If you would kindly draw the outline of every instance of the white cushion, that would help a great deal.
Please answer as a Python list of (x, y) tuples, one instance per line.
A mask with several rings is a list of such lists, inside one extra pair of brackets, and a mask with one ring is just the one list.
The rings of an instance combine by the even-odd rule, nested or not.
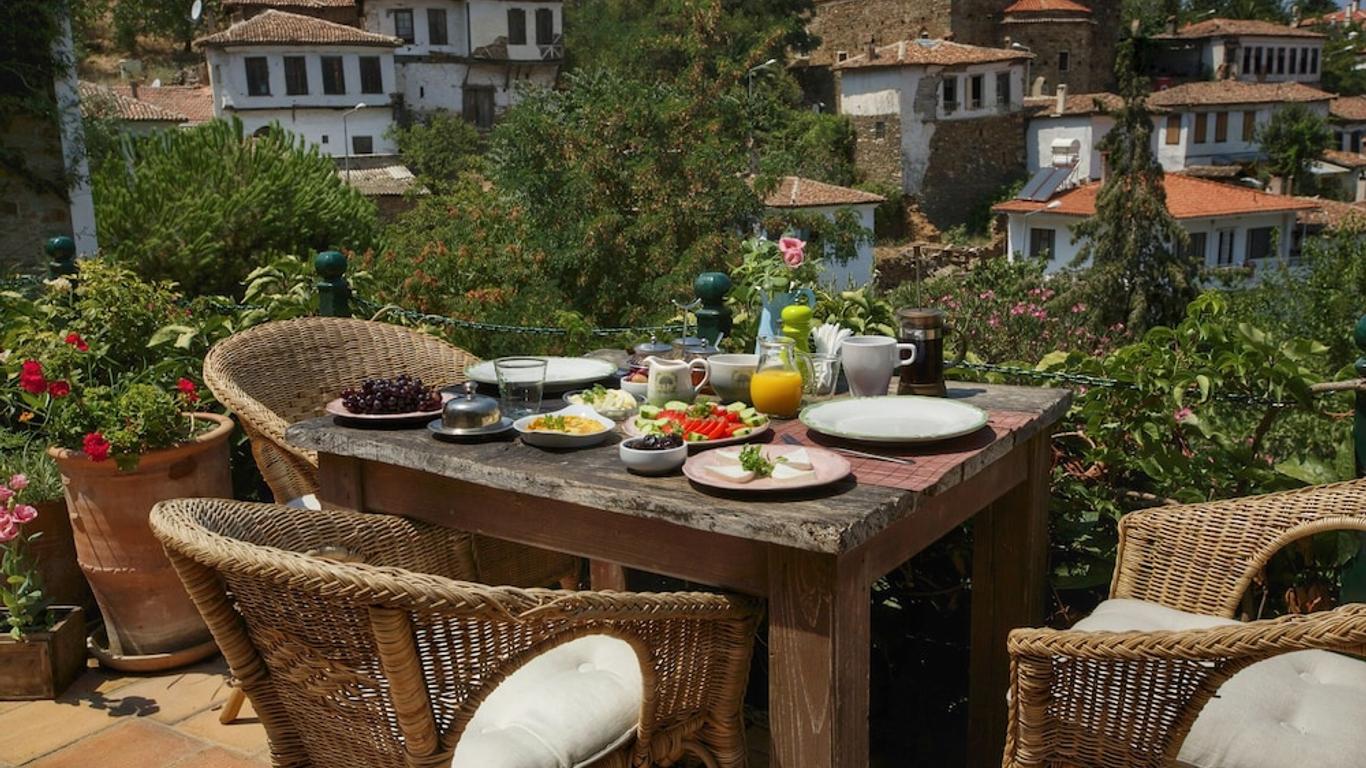
[[(1358, 768), (1366, 764), (1366, 662), (1326, 651), (1302, 651), (1280, 655), (1253, 665), (1231, 677), (1201, 711), (1178, 755), (1181, 763), (1200, 768), (1282, 768), (1297, 766), (1320, 768)], [(1238, 623), (1228, 619), (1182, 612), (1155, 603), (1125, 599), (1105, 600), (1091, 616), (1077, 623), (1074, 629), (1092, 631), (1173, 630), (1206, 628)]]
[(502, 682), (480, 705), (457, 745), (452, 762), (453, 768), (575, 768), (589, 764), (632, 739), (638, 724), (643, 692), (640, 664), (633, 648), (621, 639), (596, 635), (572, 640), (531, 659)]
[(285, 505), (292, 508), (320, 511), (322, 507), (315, 494), (306, 494), (308, 495), (289, 500)]

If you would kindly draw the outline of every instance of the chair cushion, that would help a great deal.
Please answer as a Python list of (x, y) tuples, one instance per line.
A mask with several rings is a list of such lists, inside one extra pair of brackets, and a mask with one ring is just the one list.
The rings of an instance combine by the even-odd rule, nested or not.
[[(1299, 765), (1320, 768), (1344, 768), (1366, 765), (1366, 662), (1326, 651), (1302, 651), (1284, 654), (1250, 666), (1228, 680), (1202, 710), (1179, 754), (1179, 763), (1200, 768), (1280, 768)], [(1227, 619), (1178, 611), (1155, 603), (1125, 599), (1105, 600), (1091, 616), (1077, 623), (1075, 629), (1093, 631), (1171, 630), (1207, 628), (1238, 623)]]
[(591, 763), (629, 741), (636, 733), (643, 693), (640, 663), (632, 646), (619, 639), (595, 634), (569, 641), (531, 659), (502, 682), (480, 705), (457, 745), (452, 762), (453, 768), (577, 768)]

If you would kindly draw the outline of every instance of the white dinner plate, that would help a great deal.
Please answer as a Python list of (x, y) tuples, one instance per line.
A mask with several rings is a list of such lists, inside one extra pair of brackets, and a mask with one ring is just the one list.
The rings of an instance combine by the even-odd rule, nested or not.
[(881, 396), (832, 400), (809, 406), (801, 411), (799, 418), (809, 429), (829, 436), (867, 442), (904, 444), (934, 442), (966, 435), (981, 429), (987, 423), (988, 414), (980, 408), (958, 401), (944, 398), (915, 396)]
[[(525, 443), (544, 448), (579, 448), (592, 446), (603, 442), (615, 427), (615, 422), (597, 413), (592, 407), (583, 405), (572, 405), (547, 414), (532, 414), (516, 420), (513, 425)], [(533, 420), (549, 415), (570, 415), (586, 417), (599, 423), (602, 427), (601, 431), (585, 435), (579, 435), (557, 432), (534, 431), (529, 428)]]
[[(552, 357), (541, 358), (548, 360), (544, 388), (548, 391), (563, 391), (570, 388), (581, 387), (603, 380), (615, 374), (617, 369), (615, 365), (604, 360), (584, 357)], [(466, 376), (473, 381), (483, 384), (496, 386), (498, 384), (494, 360), (487, 360), (466, 368)], [(528, 356), (539, 358), (543, 356)]]

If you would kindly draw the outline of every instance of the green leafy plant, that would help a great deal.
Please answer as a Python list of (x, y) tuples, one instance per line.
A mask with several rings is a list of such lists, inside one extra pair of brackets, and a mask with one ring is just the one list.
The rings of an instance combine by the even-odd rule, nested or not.
[(1257, 129), (1256, 138), (1261, 150), (1267, 157), (1266, 166), (1268, 170), (1286, 180), (1285, 195), (1311, 183), (1310, 165), (1321, 156), (1332, 140), (1332, 132), (1324, 118), (1311, 111), (1303, 104), (1293, 103), (1279, 107), (1268, 122)]
[(38, 515), (37, 509), (26, 503), (19, 503), (30, 482), (26, 475), (14, 474), (6, 480), (0, 480), (0, 601), (4, 606), (9, 635), (19, 641), (29, 632), (46, 630), (50, 625), (39, 576), (29, 550), (29, 545), (40, 537), (40, 532), (25, 533), (23, 526), (34, 521)]

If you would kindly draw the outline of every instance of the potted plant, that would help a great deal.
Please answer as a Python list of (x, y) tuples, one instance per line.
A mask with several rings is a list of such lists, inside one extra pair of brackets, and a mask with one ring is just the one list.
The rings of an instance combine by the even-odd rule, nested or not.
[(742, 261), (731, 276), (741, 295), (736, 298), (749, 307), (756, 303), (762, 307), (758, 336), (780, 336), (780, 321), (782, 309), (800, 301), (815, 309), (816, 296), (811, 287), (817, 284), (821, 268), (818, 258), (808, 259), (805, 254), (805, 242), (793, 236), (784, 236), (775, 241), (760, 237), (748, 238), (742, 245)]
[(20, 500), (30, 482), (24, 474), (16, 474), (0, 482), (0, 599), (6, 632), (0, 636), (0, 699), (12, 700), (56, 698), (84, 669), (85, 651), (85, 628), (82, 608), (78, 606), (53, 606), (44, 594), (31, 550), (42, 533), (32, 530), (40, 515), (37, 508)]
[(28, 482), (25, 491), (26, 503), (37, 509), (39, 517), (24, 528), (41, 535), (32, 537), (28, 550), (42, 583), (44, 595), (54, 605), (77, 605), (83, 608), (88, 619), (97, 609), (88, 584), (78, 564), (70, 520), (67, 510), (60, 474), (55, 463), (47, 454), (48, 443), (44, 436), (36, 433), (25, 434), (0, 426), (0, 478), (23, 475)]

